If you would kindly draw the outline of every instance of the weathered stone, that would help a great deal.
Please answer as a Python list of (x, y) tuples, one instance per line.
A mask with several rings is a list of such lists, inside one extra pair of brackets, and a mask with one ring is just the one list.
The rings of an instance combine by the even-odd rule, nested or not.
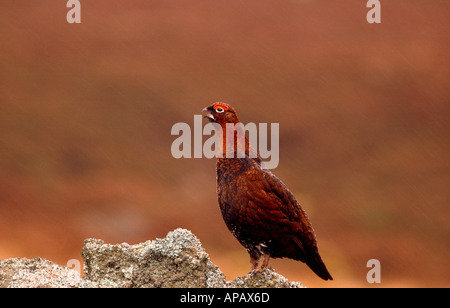
[(183, 229), (177, 229), (168, 233), (165, 239), (158, 239), (135, 245), (122, 244), (116, 245), (104, 244), (102, 240), (86, 239), (82, 252), (85, 265), (84, 269), (87, 279), (98, 282), (100, 286), (123, 287), (191, 287), (195, 288), (214, 287), (225, 287), (225, 277), (218, 267), (211, 262), (208, 255), (204, 250), (200, 242), (190, 231)]
[(303, 285), (298, 282), (290, 282), (272, 269), (263, 270), (251, 275), (236, 278), (226, 283), (224, 275), (217, 266), (212, 263), (197, 237), (187, 230), (183, 229), (177, 229), (171, 232), (164, 238), (133, 245), (125, 243), (113, 245), (107, 244), (98, 239), (86, 239), (81, 254), (84, 261), (84, 269), (85, 277), (81, 277), (77, 271), (64, 266), (56, 265), (50, 261), (39, 258), (30, 259), (19, 258), (0, 260), (0, 287), (19, 288), (37, 288), (44, 287), (67, 288), (92, 288), (96, 287), (111, 288), (152, 288), (156, 287), (171, 288), (248, 288), (297, 288)]
[(14, 258), (12, 259), (0, 260), (0, 288), (76, 288), (97, 287), (96, 283), (82, 279), (79, 273), (76, 271), (64, 266), (57, 265), (47, 260), (39, 258), (28, 259), (26, 258)]
[(236, 278), (231, 281), (227, 282), (227, 287), (232, 288), (303, 288), (304, 286), (299, 282), (290, 282), (283, 276), (274, 271), (271, 267), (257, 272), (253, 274), (249, 274), (245, 276), (241, 276)]

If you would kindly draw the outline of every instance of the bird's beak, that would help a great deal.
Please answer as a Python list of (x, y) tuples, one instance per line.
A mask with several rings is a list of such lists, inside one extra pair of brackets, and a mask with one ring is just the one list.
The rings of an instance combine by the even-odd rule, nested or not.
[(209, 121), (214, 122), (215, 122), (215, 120), (214, 116), (211, 111), (211, 110), (207, 108), (209, 107), (205, 107), (202, 111), (202, 113), (206, 113), (204, 115), (205, 119), (206, 117)]

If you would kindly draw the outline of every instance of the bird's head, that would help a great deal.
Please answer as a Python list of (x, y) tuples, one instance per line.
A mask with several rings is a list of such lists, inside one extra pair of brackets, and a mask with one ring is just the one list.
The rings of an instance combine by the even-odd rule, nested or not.
[(203, 109), (202, 111), (207, 113), (203, 116), (211, 122), (219, 124), (223, 126), (227, 123), (234, 123), (234, 124), (239, 122), (236, 112), (233, 107), (225, 103), (221, 102), (217, 102)]

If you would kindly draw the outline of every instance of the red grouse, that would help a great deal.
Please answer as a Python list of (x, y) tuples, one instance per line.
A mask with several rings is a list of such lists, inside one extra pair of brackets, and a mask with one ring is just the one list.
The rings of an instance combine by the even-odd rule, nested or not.
[[(217, 187), (218, 201), (223, 218), (229, 230), (246, 249), (249, 253), (251, 266), (250, 273), (254, 273), (268, 267), (269, 258), (281, 258), (285, 257), (304, 262), (320, 277), (325, 280), (333, 280), (319, 254), (315, 233), (307, 216), (291, 192), (280, 179), (268, 170), (261, 167), (261, 158), (257, 155), (249, 155), (253, 150), (245, 137), (245, 155), (236, 155), (239, 148), (239, 142), (235, 129), (233, 139), (234, 147), (226, 147), (227, 134), (226, 123), (235, 124), (239, 122), (236, 112), (230, 105), (223, 103), (216, 103), (202, 110), (209, 113), (204, 116), (214, 123), (218, 123), (222, 129), (216, 132), (223, 141), (219, 144), (217, 164)], [(225, 152), (230, 148), (234, 149), (234, 155)]]

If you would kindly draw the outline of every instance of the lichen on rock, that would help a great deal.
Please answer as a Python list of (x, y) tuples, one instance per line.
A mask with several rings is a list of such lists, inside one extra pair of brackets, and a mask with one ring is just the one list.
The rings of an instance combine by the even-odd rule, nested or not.
[(25, 258), (11, 258), (13, 259), (0, 260), (0, 288), (81, 288), (98, 287), (95, 283), (83, 279), (77, 271), (68, 268), (68, 267), (57, 265), (50, 261), (44, 259), (38, 258), (29, 259)]
[(194, 288), (215, 287), (223, 287), (225, 283), (225, 277), (218, 267), (211, 262), (208, 255), (202, 247), (200, 242), (190, 231), (183, 229), (177, 229), (168, 233), (164, 239), (158, 239), (135, 245), (122, 244), (116, 245), (104, 244), (102, 240), (89, 239), (85, 241), (82, 254), (85, 264), (84, 270), (87, 278), (93, 281), (98, 282), (100, 286), (133, 287), (190, 287)]
[(305, 288), (300, 282), (290, 282), (283, 276), (274, 271), (271, 267), (267, 269), (261, 270), (255, 273), (244, 276), (240, 276), (236, 278), (231, 281), (227, 282), (227, 287), (232, 288)]

